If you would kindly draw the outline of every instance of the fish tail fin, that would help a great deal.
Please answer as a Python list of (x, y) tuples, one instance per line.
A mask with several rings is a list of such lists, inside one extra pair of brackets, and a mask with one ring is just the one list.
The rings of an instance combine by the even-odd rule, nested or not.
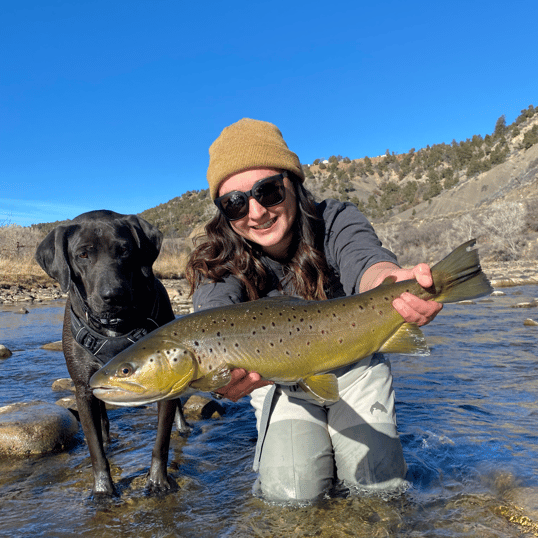
[(475, 248), (476, 240), (472, 239), (457, 248), (442, 260), (432, 267), (432, 274), (434, 281), (434, 286), (438, 293), (434, 300), (443, 303), (449, 303), (472, 299), (491, 294), (493, 290), (487, 277), (482, 271), (477, 249)]

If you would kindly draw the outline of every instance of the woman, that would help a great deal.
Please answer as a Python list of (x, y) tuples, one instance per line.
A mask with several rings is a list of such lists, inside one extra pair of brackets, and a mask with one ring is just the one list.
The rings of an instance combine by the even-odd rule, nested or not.
[[(280, 294), (288, 294), (319, 300), (364, 292), (380, 284), (388, 275), (400, 280), (415, 278), (425, 289), (433, 284), (429, 267), (423, 263), (411, 269), (398, 267), (395, 255), (383, 248), (370, 224), (354, 205), (329, 199), (317, 204), (303, 186), (305, 177), (298, 156), (289, 150), (278, 128), (270, 123), (245, 118), (223, 130), (210, 149), (210, 161), (207, 175), (211, 196), (220, 211), (206, 227), (206, 240), (195, 249), (187, 266), (195, 310), (227, 305)], [(232, 382), (217, 392), (234, 401), (250, 393), (257, 420), (258, 442), (254, 467), (260, 473), (254, 489), (268, 499), (278, 501), (296, 500), (311, 501), (328, 491), (338, 479), (349, 485), (368, 490), (391, 490), (405, 485), (406, 465), (397, 431), (390, 364), (382, 355), (376, 354), (333, 372), (338, 376), (340, 400), (332, 405), (321, 405), (297, 386), (276, 386), (262, 380), (257, 373), (237, 369), (232, 372)], [(435, 302), (422, 300), (408, 293), (393, 301), (394, 308), (408, 321), (423, 325), (432, 320), (443, 306)]]

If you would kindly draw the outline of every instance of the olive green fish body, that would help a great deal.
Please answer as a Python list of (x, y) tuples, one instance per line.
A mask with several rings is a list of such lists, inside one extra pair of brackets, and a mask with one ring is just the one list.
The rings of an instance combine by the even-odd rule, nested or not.
[(477, 251), (471, 248), (476, 242), (471, 241), (461, 246), (432, 268), (434, 286), (426, 291), (414, 280), (394, 282), (389, 278), (379, 287), (358, 295), (323, 301), (308, 301), (291, 297), (270, 298), (207, 310), (182, 317), (151, 333), (118, 355), (92, 377), (91, 382), (95, 394), (105, 401), (127, 405), (135, 405), (177, 396), (187, 390), (214, 390), (228, 383), (232, 368), (242, 368), (259, 373), (263, 378), (280, 383), (297, 383), (321, 401), (334, 401), (339, 398), (336, 377), (327, 372), (355, 362), (378, 351), (389, 353), (428, 353), (423, 334), (416, 325), (406, 323), (392, 305), (392, 301), (406, 291), (420, 297), (445, 303), (473, 298), (491, 293), (491, 286), (480, 268)]

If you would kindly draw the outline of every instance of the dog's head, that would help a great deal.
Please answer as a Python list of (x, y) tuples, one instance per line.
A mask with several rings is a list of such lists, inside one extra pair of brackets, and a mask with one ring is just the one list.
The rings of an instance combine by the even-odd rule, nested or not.
[(65, 225), (56, 226), (37, 247), (36, 260), (49, 276), (57, 280), (65, 293), (74, 285), (94, 314), (107, 314), (117, 312), (132, 305), (133, 297), (144, 283), (154, 279), (152, 266), (160, 251), (163, 233), (140, 217), (133, 215), (122, 215), (105, 209), (82, 214)]

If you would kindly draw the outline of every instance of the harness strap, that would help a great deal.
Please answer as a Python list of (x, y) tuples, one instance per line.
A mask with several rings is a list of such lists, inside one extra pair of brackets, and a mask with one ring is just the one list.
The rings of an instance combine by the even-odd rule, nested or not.
[(145, 321), (144, 326), (133, 330), (126, 334), (115, 337), (109, 337), (101, 335), (90, 327), (74, 313), (73, 308), (70, 309), (71, 327), (71, 331), (75, 341), (86, 349), (99, 360), (100, 364), (105, 364), (114, 356), (128, 347), (159, 326), (157, 322), (152, 318), (148, 317)]

